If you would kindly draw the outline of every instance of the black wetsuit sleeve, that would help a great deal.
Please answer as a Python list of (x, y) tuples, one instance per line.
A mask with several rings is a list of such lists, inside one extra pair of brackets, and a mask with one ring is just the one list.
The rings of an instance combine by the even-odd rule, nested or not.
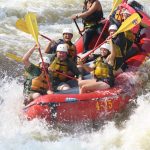
[(113, 42), (117, 45), (122, 49), (125, 48), (126, 44), (126, 40), (125, 35), (124, 33), (119, 33), (121, 34), (118, 34), (116, 38), (113, 38)]
[(73, 74), (77, 76), (77, 78), (82, 77), (82, 75), (80, 71), (78, 69), (75, 63), (72, 61), (68, 59), (67, 61), (69, 69)]

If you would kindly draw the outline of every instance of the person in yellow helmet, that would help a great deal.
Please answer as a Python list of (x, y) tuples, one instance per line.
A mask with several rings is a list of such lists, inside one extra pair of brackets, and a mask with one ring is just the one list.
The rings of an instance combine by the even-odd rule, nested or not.
[[(39, 46), (35, 45), (24, 55), (22, 60), (25, 66), (26, 75), (26, 79), (24, 83), (24, 93), (25, 99), (24, 104), (26, 105), (33, 100), (41, 95), (48, 94), (52, 94), (53, 92), (52, 86), (51, 83), (52, 76), (50, 72), (49, 73), (48, 68), (50, 64), (50, 59), (47, 57), (43, 57), (43, 60), (44, 65), (43, 67), (42, 60), (42, 59), (40, 59), (38, 65), (36, 65), (30, 62), (29, 59), (32, 54), (38, 47)], [(50, 88), (49, 90), (49, 85), (51, 85)], [(46, 75), (47, 73), (47, 77), (46, 79)], [(44, 68), (45, 66), (45, 70)]]
[(115, 57), (115, 53), (112, 42), (111, 40), (109, 45), (109, 43), (104, 43), (100, 48), (100, 53), (99, 57), (95, 60), (94, 65), (91, 67), (85, 65), (81, 62), (78, 63), (87, 71), (92, 72), (92, 73), (94, 76), (94, 78), (92, 79), (84, 80), (80, 80), (79, 83), (79, 87), (80, 93), (85, 93), (94, 92), (92, 91), (107, 89), (114, 86), (114, 79), (113, 69)]

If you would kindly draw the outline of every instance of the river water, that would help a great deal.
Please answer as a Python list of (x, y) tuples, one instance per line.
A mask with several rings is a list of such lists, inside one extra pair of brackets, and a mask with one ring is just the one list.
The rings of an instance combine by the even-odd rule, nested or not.
[[(10, 59), (5, 56), (7, 52), (12, 53), (18, 56), (21, 56), (35, 43), (31, 36), (16, 29), (15, 24), (18, 18), (22, 17), (29, 11), (36, 12), (40, 33), (41, 33), (53, 39), (61, 38), (62, 29), (67, 26), (73, 27), (74, 33), (74, 41), (78, 36), (77, 30), (72, 20), (71, 22), (70, 16), (74, 13), (80, 12), (82, 7), (82, 1), (78, 0), (45, 0), (47, 1), (39, 0), (0, 0), (0, 77), (0, 149), (3, 150), (58, 150), (62, 149), (67, 150), (134, 150), (132, 149), (141, 150), (150, 150), (150, 118), (149, 120), (150, 112), (150, 94), (149, 81), (143, 90), (135, 100), (137, 105), (131, 109), (131, 107), (118, 118), (107, 122), (100, 129), (94, 130), (88, 130), (83, 127), (82, 132), (75, 132), (71, 134), (63, 131), (59, 129), (55, 129), (47, 126), (46, 122), (42, 121), (36, 120), (30, 122), (22, 120), (21, 111), (23, 107), (23, 97), (22, 93), (23, 89), (23, 65), (20, 63)], [(110, 0), (101, 0), (101, 1), (106, 18), (112, 7), (111, 5), (112, 1)], [(150, 0), (141, 0), (140, 2), (145, 6), (145, 10), (150, 14), (150, 11), (148, 7), (150, 4)], [(40, 37), (39, 40), (43, 51), (48, 41)], [(36, 62), (38, 58), (38, 52), (35, 52), (32, 61)]]

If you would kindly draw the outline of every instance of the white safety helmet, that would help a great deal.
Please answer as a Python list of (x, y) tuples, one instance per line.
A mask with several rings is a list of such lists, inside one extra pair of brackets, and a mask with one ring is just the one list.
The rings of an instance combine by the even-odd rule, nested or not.
[(107, 51), (111, 51), (110, 48), (110, 44), (109, 43), (105, 43), (101, 45), (100, 48), (101, 50), (103, 48), (109, 50)]
[[(43, 62), (49, 64), (50, 64), (50, 59), (49, 58), (45, 56), (44, 58), (43, 56)], [(42, 63), (42, 59), (40, 57), (39, 62), (40, 63)]]
[(57, 47), (56, 51), (59, 52), (64, 52), (68, 53), (68, 48), (66, 44), (59, 44)]
[(109, 26), (109, 31), (112, 30), (117, 30), (118, 29), (117, 25), (113, 24)]
[(70, 28), (64, 28), (63, 31), (63, 35), (65, 33), (69, 33), (73, 35), (73, 30)]

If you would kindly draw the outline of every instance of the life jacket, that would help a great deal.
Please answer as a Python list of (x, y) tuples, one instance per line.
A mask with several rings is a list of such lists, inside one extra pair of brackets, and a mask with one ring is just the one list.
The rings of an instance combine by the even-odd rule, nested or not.
[(114, 78), (113, 71), (113, 67), (108, 64), (109, 63), (104, 62), (104, 61), (103, 59), (99, 57), (100, 58), (97, 58), (95, 62), (95, 66), (94, 73), (93, 71), (95, 78), (96, 76), (97, 81), (101, 81), (105, 82), (111, 86), (111, 88), (114, 84)]
[[(98, 24), (99, 20), (100, 22), (103, 17), (103, 12), (101, 9), (100, 11), (96, 11), (94, 12), (90, 15), (86, 17), (82, 18), (83, 23), (85, 27), (85, 28), (89, 28), (94, 26)], [(83, 11), (81, 12), (85, 12), (88, 11), (87, 6), (87, 2), (83, 8)]]
[(46, 77), (44, 72), (43, 71), (40, 75), (32, 79), (31, 84), (31, 90), (35, 91), (39, 91), (39, 92), (44, 90), (47, 91), (49, 87), (47, 82)]
[(126, 38), (132, 42), (136, 41), (135, 40), (135, 35), (129, 30), (125, 32), (124, 31), (125, 37)]
[(122, 22), (123, 15), (121, 14), (121, 10), (119, 9), (115, 11), (115, 19), (118, 21)]
[(123, 48), (118, 46), (119, 45), (114, 44), (115, 54), (116, 52), (116, 54), (114, 62), (114, 67), (113, 65), (114, 70), (118, 70), (124, 63), (126, 50), (124, 46), (124, 50)]
[(134, 35), (132, 31), (131, 33), (130, 29), (129, 31), (124, 32), (125, 36), (126, 43), (125, 48), (125, 56), (127, 52), (128, 52), (135, 41), (136, 35), (135, 37), (135, 33)]
[(70, 43), (67, 43), (68, 47), (68, 53), (69, 59), (70, 57), (73, 61), (76, 60), (77, 56), (76, 48), (75, 47), (73, 43), (72, 42), (68, 42)]
[[(132, 14), (138, 12), (136, 10), (126, 3), (122, 3), (120, 6), (121, 8), (125, 8), (126, 9)], [(135, 34), (140, 30), (140, 24), (137, 25), (133, 28), (131, 29), (132, 33), (136, 33)]]
[[(59, 41), (57, 43), (56, 49), (59, 44), (65, 44), (63, 43), (67, 44), (68, 48), (68, 57), (72, 59), (73, 61), (76, 60), (77, 54), (76, 53), (76, 49), (74, 45), (71, 41), (68, 43), (64, 42), (64, 40), (63, 39), (59, 39)], [(56, 50), (55, 51), (56, 53)]]
[(57, 58), (56, 57), (50, 66), (50, 67), (52, 70), (56, 70), (57, 72), (54, 71), (53, 73), (53, 77), (55, 78), (59, 78), (60, 81), (66, 81), (67, 78), (64, 76), (58, 73), (59, 72), (65, 74), (69, 73), (68, 72), (68, 66), (66, 61), (61, 61)]

